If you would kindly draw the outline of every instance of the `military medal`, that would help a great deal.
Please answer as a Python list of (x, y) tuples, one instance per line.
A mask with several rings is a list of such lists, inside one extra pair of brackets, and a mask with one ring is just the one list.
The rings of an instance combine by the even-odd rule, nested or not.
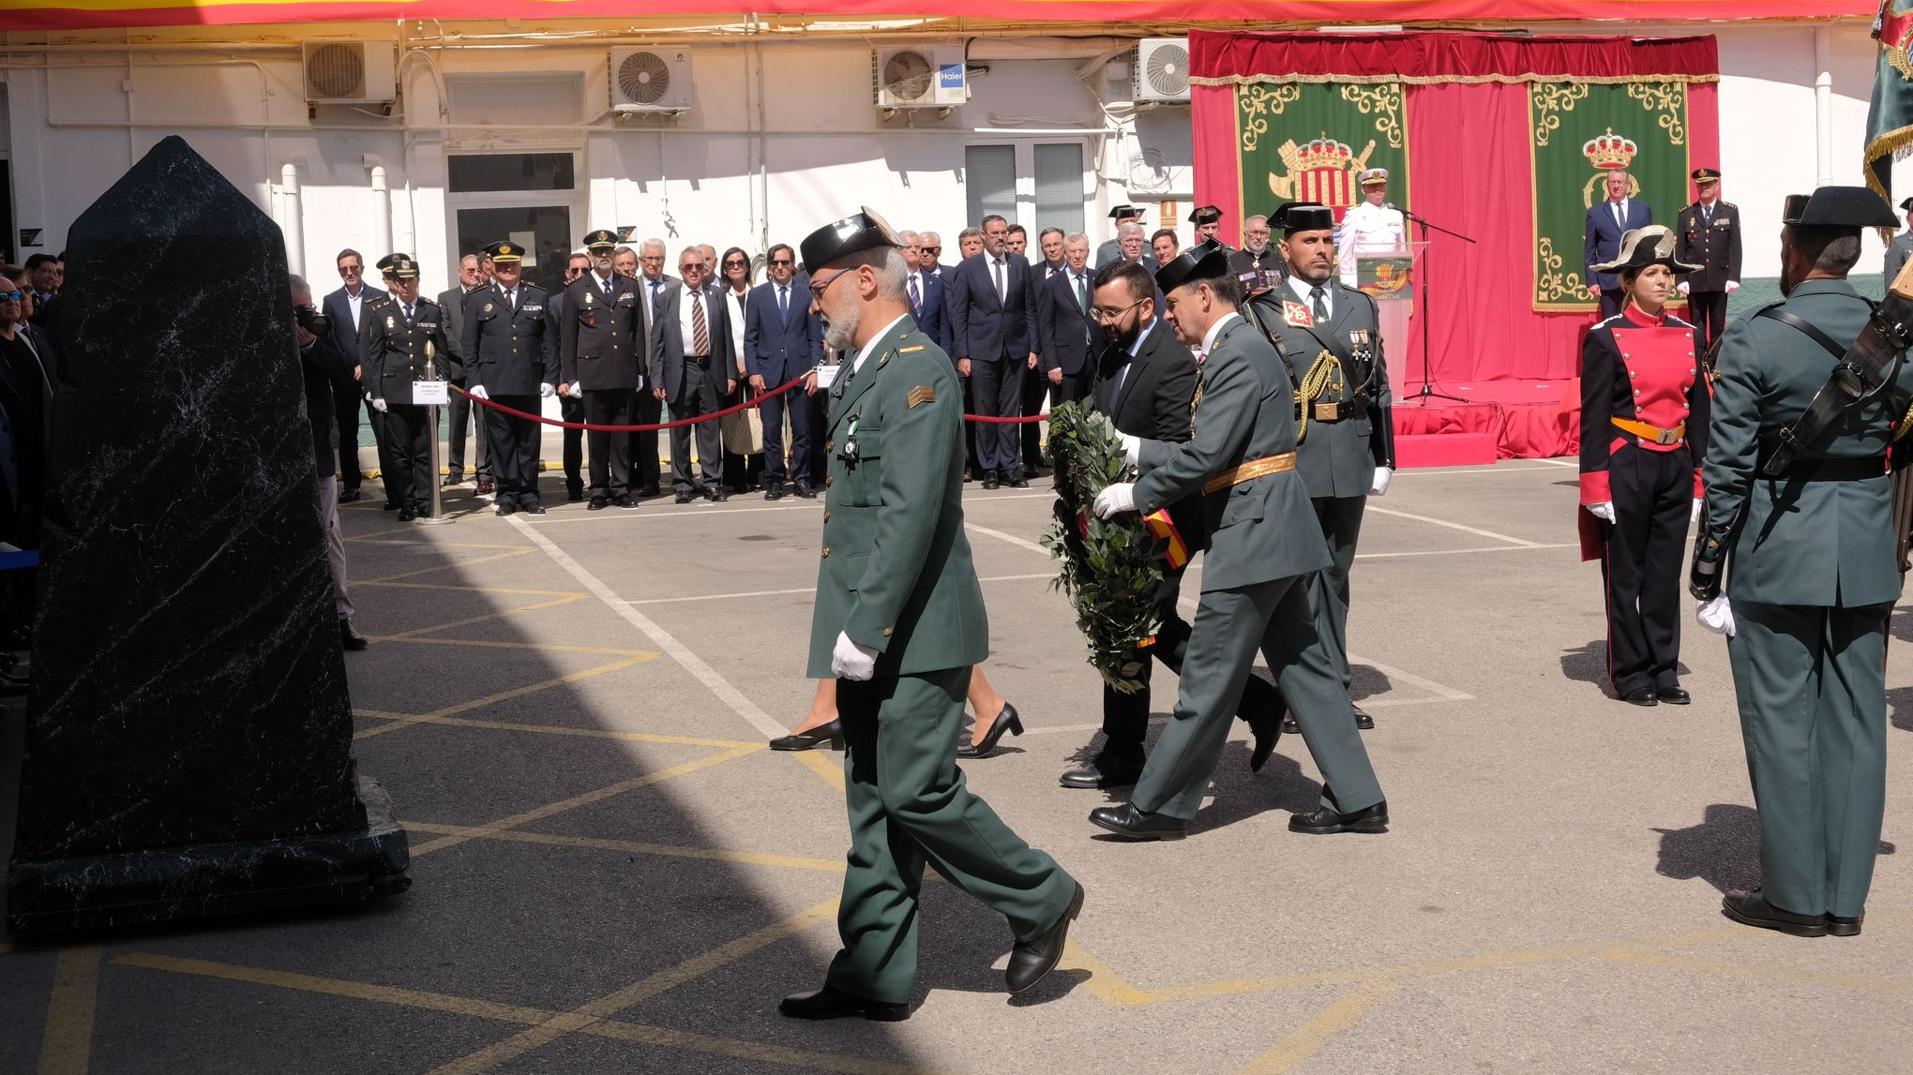
[(855, 463), (858, 459), (858, 446), (856, 440), (857, 431), (860, 423), (861, 413), (850, 417), (847, 423), (846, 436), (840, 457), (848, 463)]

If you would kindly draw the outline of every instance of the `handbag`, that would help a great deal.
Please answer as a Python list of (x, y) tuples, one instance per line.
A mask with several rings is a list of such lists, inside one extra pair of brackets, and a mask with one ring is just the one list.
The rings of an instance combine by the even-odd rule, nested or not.
[[(720, 433), (726, 453), (744, 456), (760, 454), (764, 449), (762, 421), (760, 408), (754, 407), (719, 418)], [(758, 394), (746, 385), (740, 393), (744, 400), (754, 400)]]

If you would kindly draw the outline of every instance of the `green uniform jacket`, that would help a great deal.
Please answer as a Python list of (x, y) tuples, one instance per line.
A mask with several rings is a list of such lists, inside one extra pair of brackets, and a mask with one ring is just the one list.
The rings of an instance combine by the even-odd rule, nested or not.
[(848, 359), (833, 389), (824, 436), (829, 463), (821, 559), (813, 618), (808, 676), (832, 679), (831, 658), (839, 632), (878, 652), (876, 676), (889, 677), (970, 666), (984, 661), (988, 651), (988, 620), (964, 530), (961, 499), (964, 452), (961, 387), (947, 354), (906, 316), (885, 333), (853, 376)]
[[(1792, 424), (1805, 410), (1837, 361), (1824, 347), (1792, 327), (1773, 319), (1749, 316), (1733, 322), (1722, 336), (1707, 453), (1703, 469), (1709, 534), (1720, 535), (1744, 509), (1747, 516), (1731, 543), (1725, 590), (1732, 600), (1787, 605), (1851, 607), (1895, 601), (1902, 590), (1890, 518), (1891, 488), (1888, 476), (1848, 481), (1782, 482), (1756, 476), (1761, 442)], [(1817, 327), (1838, 344), (1851, 345), (1870, 314), (1866, 302), (1844, 280), (1808, 280), (1796, 286), (1780, 307)], [(1886, 392), (1846, 415), (1805, 454), (1818, 458), (1879, 458), (1885, 455), (1894, 414)], [(1913, 391), (1913, 365), (1904, 365), (1899, 373), (1899, 392)]]
[[(1287, 360), (1291, 377), (1300, 385), (1325, 347), (1310, 330), (1350, 353), (1350, 333), (1361, 328), (1369, 333), (1374, 369), (1368, 409), (1364, 415), (1332, 422), (1311, 419), (1303, 430), (1298, 452), (1298, 468), (1313, 498), (1368, 496), (1377, 466), (1394, 467), (1391, 400), (1376, 307), (1370, 295), (1330, 280), (1331, 315), (1327, 325), (1313, 325), (1307, 306), (1287, 283), (1255, 297), (1252, 308), (1264, 331), (1275, 338)], [(1348, 405), (1359, 384), (1344, 358), (1342, 391), (1325, 391), (1316, 402)]]
[[(1135, 489), (1137, 508), (1145, 515), (1201, 491), (1210, 477), (1250, 461), (1294, 451), (1293, 390), (1274, 346), (1247, 322), (1235, 316), (1221, 329), (1200, 369), (1200, 386), (1192, 439), (1182, 444), (1143, 439), (1137, 456), (1142, 473)], [(1204, 506), (1210, 537), (1202, 571), (1202, 591), (1233, 589), (1319, 570), (1331, 564), (1329, 552), (1300, 474), (1293, 470), (1269, 474), (1205, 496)]]

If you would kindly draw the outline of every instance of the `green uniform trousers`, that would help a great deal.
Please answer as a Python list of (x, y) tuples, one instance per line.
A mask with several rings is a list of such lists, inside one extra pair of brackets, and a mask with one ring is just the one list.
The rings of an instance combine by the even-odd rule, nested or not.
[(838, 919), (842, 947), (829, 968), (828, 984), (856, 996), (882, 1003), (907, 1003), (911, 997), (918, 956), (917, 911), (925, 864), (1007, 918), (1018, 942), (1031, 940), (1054, 926), (1073, 898), (1077, 883), (1046, 854), (1034, 849), (1007, 827), (983, 800), (970, 793), (955, 760), (956, 741), (971, 668), (961, 668), (860, 682), (839, 679), (837, 703), (846, 738), (845, 779), (851, 843)]
[(1885, 633), (1890, 605), (1838, 608), (1735, 602), (1731, 605), (1738, 632), (1728, 643), (1751, 779), (1759, 817), (1764, 898), (1775, 907), (1803, 915), (1859, 916), (1863, 911), (1881, 834), (1885, 792)]
[(1312, 502), (1332, 558), (1331, 566), (1314, 574), (1309, 581), (1309, 598), (1322, 644), (1345, 690), (1352, 684), (1352, 676), (1346, 645), (1348, 612), (1350, 601), (1350, 577), (1367, 496), (1351, 497), (1316, 497)]
[(1130, 800), (1139, 810), (1185, 819), (1195, 816), (1221, 753), (1257, 650), (1262, 653), (1324, 779), (1323, 804), (1347, 814), (1382, 802), (1383, 795), (1355, 725), (1349, 699), (1314, 625), (1308, 596), (1309, 576), (1278, 579), (1236, 589), (1202, 592), (1184, 659), (1175, 713), (1148, 759)]

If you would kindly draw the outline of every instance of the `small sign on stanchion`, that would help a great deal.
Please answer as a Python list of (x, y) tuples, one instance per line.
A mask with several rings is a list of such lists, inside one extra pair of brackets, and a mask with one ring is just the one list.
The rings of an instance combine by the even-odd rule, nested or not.
[(413, 404), (427, 406), (429, 455), (428, 479), (431, 490), (431, 513), (416, 520), (420, 524), (443, 525), (454, 521), (443, 513), (442, 488), (439, 478), (441, 453), (439, 438), (440, 418), (439, 407), (448, 403), (449, 397), (447, 383), (439, 378), (435, 366), (434, 344), (428, 340), (425, 345), (426, 366), (425, 379), (413, 382)]

